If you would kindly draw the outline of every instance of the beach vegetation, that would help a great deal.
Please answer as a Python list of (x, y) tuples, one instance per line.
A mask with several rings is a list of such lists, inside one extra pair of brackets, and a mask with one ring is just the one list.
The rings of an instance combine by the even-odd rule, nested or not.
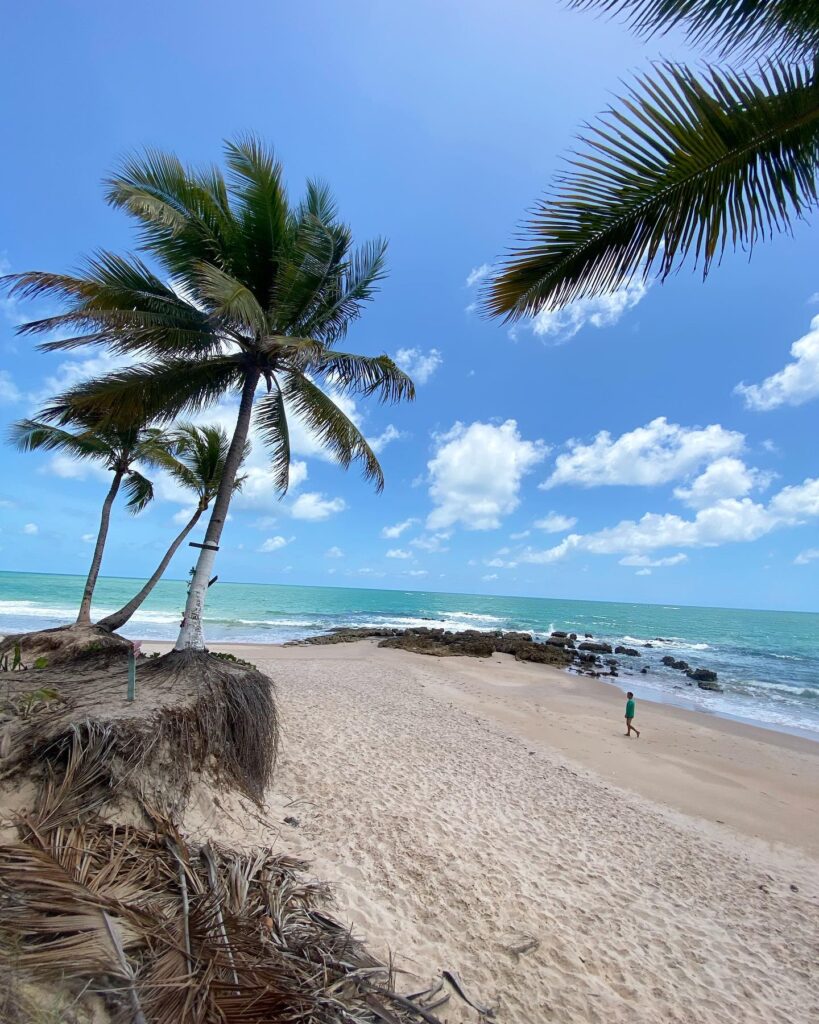
[(677, 62), (658, 61), (581, 136), (580, 145), (524, 227), (524, 246), (513, 249), (500, 264), (484, 295), (483, 310), (510, 321), (562, 308), (573, 301), (616, 291), (639, 279), (664, 278), (691, 259), (705, 277), (728, 248), (751, 252), (758, 241), (789, 230), (816, 207), (819, 157), (819, 6), (806, 0), (737, 3), (733, 0), (573, 0), (572, 6), (621, 16), (641, 36), (654, 36), (679, 27), (691, 43), (703, 46), (731, 66), (707, 63), (696, 69)]
[(88, 260), (78, 276), (33, 271), (5, 278), (12, 295), (61, 301), (61, 313), (22, 325), (21, 334), (50, 335), (40, 348), (50, 351), (102, 344), (113, 354), (139, 360), (130, 366), (77, 385), (50, 401), (41, 418), (58, 429), (83, 417), (111, 421), (168, 423), (183, 413), (193, 413), (227, 396), (240, 398), (236, 423), (189, 592), (177, 649), (204, 649), (202, 616), (208, 586), (252, 422), (270, 453), (275, 491), (283, 495), (288, 488), (291, 453), (288, 417), (296, 416), (344, 468), (356, 461), (378, 491), (384, 486), (383, 472), (373, 449), (344, 408), (345, 398), (362, 395), (393, 403), (414, 397), (413, 382), (386, 354), (367, 356), (341, 351), (337, 347), (385, 277), (386, 242), (378, 239), (354, 248), (351, 229), (341, 221), (329, 187), (309, 180), (302, 200), (290, 202), (281, 167), (270, 148), (252, 136), (225, 143), (226, 173), (219, 167), (189, 168), (174, 155), (152, 150), (126, 160), (106, 184), (107, 202), (137, 220), (140, 250), (156, 263), (157, 273), (139, 257), (100, 252)]
[(121, 417), (98, 417), (86, 413), (66, 418), (62, 427), (42, 420), (25, 419), (12, 424), (10, 440), (22, 451), (52, 451), (102, 466), (112, 473), (111, 483), (103, 502), (97, 535), (76, 621), (77, 625), (90, 625), (92, 600), (101, 565), (109, 529), (112, 508), (121, 487), (127, 496), (126, 507), (131, 514), (139, 514), (154, 498), (153, 483), (136, 465), (155, 465), (168, 454), (171, 444), (170, 436), (160, 428), (146, 425), (144, 420), (138, 419), (125, 423)]

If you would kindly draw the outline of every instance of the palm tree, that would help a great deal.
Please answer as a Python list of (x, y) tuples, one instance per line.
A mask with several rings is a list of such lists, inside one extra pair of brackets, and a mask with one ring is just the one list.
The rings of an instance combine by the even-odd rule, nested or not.
[(511, 320), (562, 307), (573, 300), (618, 289), (633, 279), (657, 273), (663, 280), (691, 254), (705, 276), (727, 247), (748, 249), (805, 216), (816, 205), (819, 156), (819, 4), (803, 0), (576, 0), (572, 6), (622, 13), (637, 32), (647, 35), (683, 25), (691, 42), (709, 44), (722, 58), (732, 54), (741, 64), (735, 69), (707, 65), (702, 75), (681, 64), (659, 63), (586, 133), (583, 149), (571, 155), (569, 171), (557, 179), (553, 193), (539, 203), (526, 229), (527, 245), (510, 253), (484, 295), (484, 311)]
[(300, 418), (346, 469), (355, 459), (380, 491), (383, 486), (383, 471), (365, 438), (337, 402), (347, 395), (370, 395), (393, 402), (414, 397), (413, 382), (385, 355), (367, 357), (335, 350), (385, 274), (385, 242), (377, 240), (354, 250), (350, 229), (340, 221), (329, 188), (311, 180), (300, 203), (290, 204), (281, 168), (270, 150), (253, 138), (225, 144), (227, 179), (219, 168), (188, 169), (174, 156), (152, 151), (127, 161), (107, 186), (107, 200), (139, 221), (141, 248), (158, 263), (160, 276), (139, 259), (102, 252), (90, 259), (79, 277), (31, 271), (8, 279), (13, 295), (58, 297), (66, 308), (59, 315), (23, 325), (21, 333), (67, 330), (72, 336), (42, 344), (45, 351), (96, 343), (145, 360), (129, 368), (75, 387), (49, 405), (47, 419), (60, 425), (82, 413), (167, 422), (185, 411), (198, 410), (229, 394), (240, 398), (235, 430), (190, 589), (177, 649), (204, 649), (202, 615), (207, 588), (254, 411), (257, 430), (270, 451), (277, 491), (287, 491), (290, 460), (288, 414)]
[(103, 502), (99, 528), (91, 563), (76, 621), (77, 626), (91, 623), (91, 603), (101, 564), (109, 527), (111, 509), (124, 479), (127, 498), (126, 506), (133, 515), (141, 512), (153, 498), (153, 484), (134, 465), (139, 462), (152, 463), (167, 451), (168, 437), (162, 430), (154, 427), (117, 425), (112, 421), (98, 423), (86, 416), (84, 421), (75, 422), (75, 432), (41, 421), (26, 419), (11, 425), (10, 441), (23, 451), (45, 450), (64, 453), (75, 459), (104, 465), (113, 475), (112, 482)]
[[(175, 538), (151, 576), (134, 597), (118, 610), (98, 621), (97, 625), (113, 632), (121, 628), (137, 611), (162, 577), (175, 553), (193, 529), (218, 492), (229, 448), (229, 440), (223, 429), (213, 426), (199, 427), (189, 423), (179, 425), (171, 434), (169, 450), (157, 453), (155, 463), (166, 470), (175, 481), (196, 495), (197, 503), (191, 516), (180, 533)], [(234, 492), (241, 490), (245, 477), (236, 476), (233, 486)], [(246, 446), (245, 457), (249, 454), (249, 446)]]

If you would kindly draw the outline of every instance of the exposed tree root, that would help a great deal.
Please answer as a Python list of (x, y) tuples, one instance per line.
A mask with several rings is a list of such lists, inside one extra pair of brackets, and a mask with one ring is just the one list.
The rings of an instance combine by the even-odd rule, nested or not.
[(8, 668), (12, 665), (16, 647), (25, 668), (32, 668), (37, 660), (44, 660), (48, 667), (67, 664), (88, 657), (95, 657), (101, 654), (113, 655), (126, 653), (131, 646), (128, 640), (102, 627), (92, 624), (73, 624), (50, 629), (6, 636), (0, 642), (0, 664), (8, 654)]

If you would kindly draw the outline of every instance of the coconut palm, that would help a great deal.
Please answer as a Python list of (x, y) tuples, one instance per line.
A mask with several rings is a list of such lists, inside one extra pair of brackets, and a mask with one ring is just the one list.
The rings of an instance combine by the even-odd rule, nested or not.
[(112, 421), (96, 422), (86, 417), (84, 422), (76, 422), (73, 431), (45, 422), (27, 419), (16, 422), (11, 428), (10, 441), (23, 451), (46, 450), (64, 454), (74, 459), (102, 465), (113, 474), (111, 484), (103, 502), (98, 533), (76, 623), (80, 625), (90, 624), (92, 599), (99, 573), (108, 532), (112, 506), (123, 483), (127, 498), (126, 506), (133, 515), (141, 512), (154, 497), (152, 482), (135, 467), (136, 463), (153, 463), (168, 452), (169, 438), (163, 430), (154, 427), (118, 425)]
[(694, 44), (707, 44), (722, 57), (731, 56), (740, 62), (734, 69), (707, 65), (701, 74), (677, 63), (659, 63), (586, 133), (583, 148), (571, 155), (568, 172), (557, 179), (552, 194), (541, 200), (526, 228), (527, 245), (510, 253), (485, 294), (484, 311), (510, 320), (563, 306), (573, 300), (618, 289), (633, 279), (657, 273), (663, 279), (690, 255), (706, 275), (727, 247), (752, 250), (756, 242), (788, 228), (816, 206), (819, 156), (819, 4), (808, 0), (574, 0), (573, 6), (623, 14), (635, 30), (647, 36), (680, 25)]
[(240, 397), (235, 430), (193, 578), (177, 647), (203, 649), (202, 611), (235, 480), (254, 416), (257, 431), (271, 453), (275, 487), (283, 494), (288, 486), (290, 457), (288, 417), (295, 414), (315, 434), (344, 468), (357, 460), (380, 491), (383, 472), (369, 444), (338, 402), (349, 395), (373, 395), (390, 402), (415, 396), (411, 380), (385, 355), (366, 357), (335, 349), (385, 274), (385, 243), (378, 239), (354, 250), (350, 229), (340, 221), (328, 187), (309, 181), (302, 201), (292, 205), (284, 188), (282, 169), (270, 150), (253, 138), (225, 144), (227, 177), (217, 168), (189, 170), (174, 156), (152, 151), (127, 161), (107, 185), (107, 199), (139, 221), (141, 249), (157, 262), (156, 274), (139, 258), (99, 252), (78, 276), (31, 272), (10, 278), (12, 293), (28, 297), (46, 295), (64, 302), (61, 314), (22, 326), (22, 333), (68, 331), (72, 336), (44, 343), (46, 351), (98, 343), (144, 361), (129, 368), (73, 388), (50, 405), (46, 417), (59, 425), (82, 413), (165, 422), (227, 396)]
[[(196, 525), (218, 492), (229, 448), (229, 440), (224, 430), (215, 426), (200, 427), (189, 423), (177, 425), (171, 436), (169, 449), (156, 453), (155, 463), (168, 472), (172, 479), (195, 495), (197, 500), (192, 514), (173, 541), (151, 576), (134, 597), (118, 610), (98, 621), (97, 625), (112, 631), (120, 629), (140, 607), (162, 577), (175, 553)], [(233, 486), (234, 493), (240, 490), (246, 477), (236, 476)], [(245, 457), (249, 454), (249, 446), (246, 446)]]

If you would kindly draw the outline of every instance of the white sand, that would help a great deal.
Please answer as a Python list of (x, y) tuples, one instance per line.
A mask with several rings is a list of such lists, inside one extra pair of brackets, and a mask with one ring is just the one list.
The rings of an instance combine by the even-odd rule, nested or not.
[[(536, 1024), (540, 1022), (806, 1024), (819, 1018), (819, 745), (645, 702), (639, 705), (643, 739), (621, 738), (623, 701), (614, 688), (508, 659), (438, 659), (385, 650), (365, 642), (327, 647), (230, 647), (270, 673), (277, 683), (287, 733), (268, 815), (279, 823), (287, 813), (300, 819), (298, 827), (283, 826), (275, 846), (312, 858), (315, 873), (335, 886), (339, 913), (380, 952), (392, 949), (401, 965), (425, 980), (443, 969), (456, 970), (473, 1000), (495, 1004), (498, 1024)], [(477, 1014), (455, 998), (442, 1015), (451, 1024), (478, 1021)], [(213, 809), (213, 827), (233, 834), (233, 824)]]

